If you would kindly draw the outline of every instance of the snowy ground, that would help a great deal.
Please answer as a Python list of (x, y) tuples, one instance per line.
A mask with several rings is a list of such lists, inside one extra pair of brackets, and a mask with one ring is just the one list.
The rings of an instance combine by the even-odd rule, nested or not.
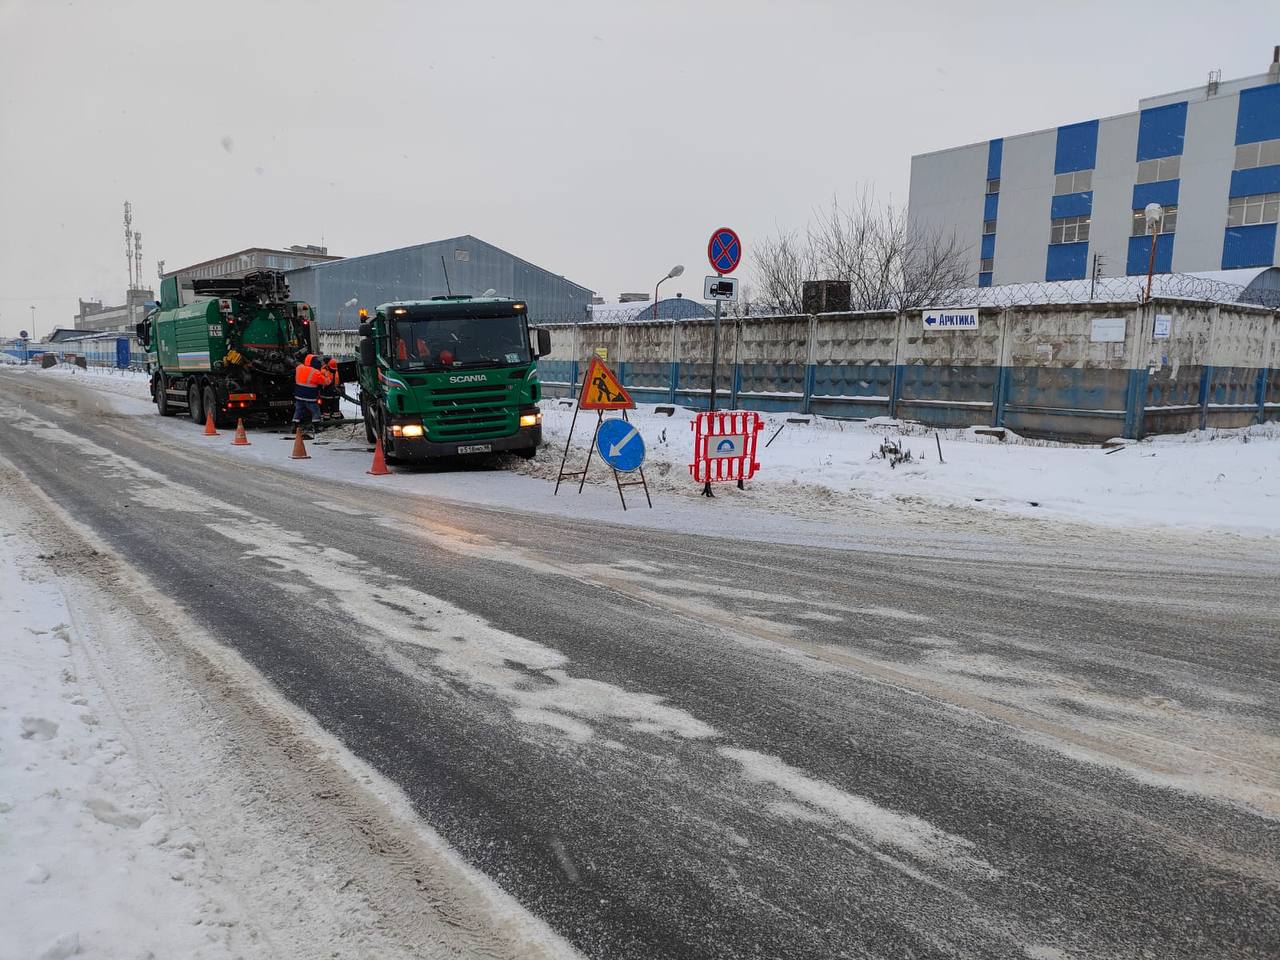
[(179, 608), (116, 559), (110, 549), (30, 489), (5, 458), (0, 459), (0, 649), (0, 960), (230, 958), (568, 958), (577, 955), (422, 824), (402, 793), (274, 693), (258, 673), (190, 622)]
[[(1159, 437), (1110, 450), (1021, 439), (1009, 433), (1005, 442), (967, 430), (940, 432), (885, 419), (861, 423), (779, 414), (766, 416), (759, 449), (760, 473), (740, 493), (730, 483), (717, 486), (719, 503), (709, 507), (723, 528), (727, 511), (752, 519), (754, 533), (772, 536), (769, 517), (780, 525), (853, 523), (872, 515), (889, 521), (940, 526), (989, 526), (1004, 519), (1075, 522), (1113, 528), (1152, 527), (1270, 537), (1280, 533), (1280, 424)], [(492, 505), (620, 519), (611, 475), (596, 458), (586, 497), (578, 497), (575, 484), (550, 497), (573, 411), (569, 401), (545, 400), (544, 446), (534, 463), (502, 458), (477, 461), (473, 470), (433, 467), (400, 471), (400, 487)], [(678, 406), (670, 417), (645, 404), (631, 414), (647, 445), (646, 475), (653, 493), (666, 502), (663, 522), (693, 523), (708, 512), (687, 472), (692, 445), (691, 412)], [(356, 428), (330, 431), (312, 446), (313, 462), (291, 462), (279, 441), (258, 442), (237, 452), (303, 469), (320, 468), (347, 481), (388, 483), (365, 475), (363, 430)], [(42, 378), (70, 377), (112, 398), (119, 413), (150, 414), (144, 375), (63, 367), (46, 371), (22, 368)], [(594, 420), (586, 413), (579, 420), (569, 461), (571, 470), (584, 461)], [(911, 461), (894, 467), (876, 455), (884, 439), (898, 441), (912, 453)], [(210, 443), (183, 420), (169, 420), (159, 428), (190, 444)], [(654, 515), (632, 509), (625, 522), (654, 522)], [(628, 503), (643, 505), (642, 491), (628, 490)]]
[(0, 957), (9, 958), (230, 956), (244, 948), (239, 936), (240, 917), (212, 876), (202, 842), (166, 809), (159, 791), (142, 770), (103, 688), (97, 683), (84, 636), (55, 577), (34, 543), (19, 533), (22, 520), (10, 499), (0, 504), (0, 614), (4, 619), (0, 649), (0, 900), (8, 917), (0, 926)]

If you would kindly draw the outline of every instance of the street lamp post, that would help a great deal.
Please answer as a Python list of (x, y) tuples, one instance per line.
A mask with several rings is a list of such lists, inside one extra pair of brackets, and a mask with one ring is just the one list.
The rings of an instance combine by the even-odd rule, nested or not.
[(36, 307), (31, 304), (30, 309), (32, 318), (31, 323), (30, 337), (33, 341), (37, 339), (35, 322), (36, 312)]
[(1151, 235), (1151, 245), (1149, 257), (1149, 267), (1146, 291), (1146, 301), (1150, 302), (1152, 295), (1152, 287), (1156, 250), (1160, 228), (1164, 215), (1164, 211), (1160, 204), (1153, 202), (1146, 205), (1144, 209), (1144, 216)]
[(358, 298), (352, 297), (338, 308), (335, 318), (335, 328), (340, 327), (340, 319), (342, 310), (354, 306), (358, 303)]
[(677, 264), (671, 268), (669, 272), (655, 284), (655, 289), (653, 309), (653, 320), (659, 319), (657, 309), (660, 285), (668, 279), (677, 278), (683, 274), (685, 266)]

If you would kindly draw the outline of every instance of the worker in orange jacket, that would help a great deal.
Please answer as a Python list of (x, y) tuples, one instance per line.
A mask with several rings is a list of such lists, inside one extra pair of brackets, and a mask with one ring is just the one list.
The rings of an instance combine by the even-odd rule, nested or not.
[(331, 357), (324, 357), (323, 362), (323, 369), (329, 373), (331, 382), (320, 389), (319, 405), (322, 417), (330, 419), (341, 419), (342, 415), (340, 406), (341, 384), (338, 361)]
[(311, 424), (319, 424), (321, 417), (319, 403), (320, 389), (332, 383), (332, 373), (324, 367), (320, 358), (308, 353), (295, 370), (295, 411), (293, 421), (296, 430), (300, 429), (304, 419)]

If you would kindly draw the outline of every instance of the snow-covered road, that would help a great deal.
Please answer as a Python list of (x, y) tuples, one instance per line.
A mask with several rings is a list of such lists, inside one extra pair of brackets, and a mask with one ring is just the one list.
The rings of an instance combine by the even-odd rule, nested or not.
[[(886, 512), (861, 525), (790, 517), (786, 528), (728, 495), (709, 504), (671, 493), (620, 525), (615, 491), (600, 485), (561, 511), (538, 478), (451, 468), (366, 478), (364, 445), (331, 439), (308, 461), (289, 461), (286, 440), (254, 432), (250, 448), (138, 410), (140, 403), (66, 377), (0, 376), (0, 454), (20, 470), (2, 478), (20, 497), (21, 535), (38, 544), (35, 583), (55, 579), (68, 607), (70, 644), (106, 668), (76, 675), (109, 694), (95, 728), (118, 736), (177, 831), (190, 830), (207, 866), (194, 907), (226, 901), (231, 941), (245, 956), (562, 955), (572, 947), (592, 957), (816, 958), (846, 955), (1113, 958), (1151, 950), (1170, 958), (1269, 956), (1280, 944), (1276, 822), (1280, 810), (1276, 563), (1256, 541), (1172, 530), (1120, 531), (1015, 518), (977, 532), (895, 522)], [(35, 950), (75, 933), (86, 954), (108, 934), (66, 924), (43, 931)], [(157, 809), (112, 787), (106, 799), (147, 826)], [(487, 498), (544, 497), (530, 510), (480, 505)]]

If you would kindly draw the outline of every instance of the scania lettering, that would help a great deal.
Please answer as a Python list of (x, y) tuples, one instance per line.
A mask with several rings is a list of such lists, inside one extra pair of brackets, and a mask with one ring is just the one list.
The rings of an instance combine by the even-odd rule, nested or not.
[(532, 459), (541, 440), (540, 388), (535, 360), (550, 351), (549, 332), (529, 327), (526, 303), (512, 299), (451, 296), (427, 300), (386, 303), (377, 307), (373, 317), (360, 325), (360, 402), (369, 443), (381, 439), (387, 459), (409, 461), (506, 451)]

